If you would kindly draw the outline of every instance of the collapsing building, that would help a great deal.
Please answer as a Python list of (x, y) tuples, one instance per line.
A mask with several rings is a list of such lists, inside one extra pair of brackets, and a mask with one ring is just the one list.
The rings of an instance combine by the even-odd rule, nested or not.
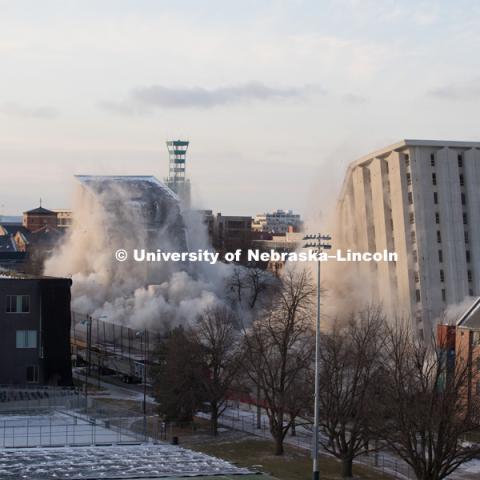
[[(153, 176), (89, 176), (81, 175), (76, 177), (84, 190), (86, 204), (91, 206), (92, 210), (101, 215), (101, 224), (105, 230), (103, 236), (112, 252), (120, 248), (125, 249), (130, 253), (135, 249), (155, 250), (160, 247), (163, 251), (183, 251), (187, 249), (186, 233), (177, 195)], [(165, 278), (159, 276), (156, 268), (145, 264), (133, 266), (145, 270), (145, 284), (162, 282)], [(133, 267), (131, 261), (127, 260), (128, 269)]]
[[(189, 246), (185, 221), (193, 222), (182, 214), (178, 196), (153, 176), (76, 176), (79, 187), (74, 198), (73, 221), (62, 244), (45, 263), (45, 274), (72, 278), (72, 310), (78, 313), (90, 315), (94, 318), (102, 318), (112, 323), (161, 329), (170, 325), (194, 321), (200, 311), (214, 304), (224, 289), (226, 272), (221, 268), (209, 269), (204, 263), (141, 261), (136, 261), (142, 254), (136, 256), (134, 251), (188, 252)], [(190, 242), (199, 248), (203, 236), (201, 228), (192, 227), (194, 233)], [(117, 256), (118, 251), (124, 254), (121, 258)]]
[(338, 203), (336, 244), (339, 248), (373, 252), (386, 250), (398, 253), (398, 261), (350, 265), (350, 280), (356, 283), (345, 288), (345, 295), (352, 295), (356, 291), (362, 292), (363, 302), (374, 300), (382, 302), (392, 314), (410, 318), (419, 337), (427, 339), (433, 335), (435, 322), (439, 320), (448, 305), (461, 303), (467, 296), (480, 295), (480, 177), (480, 142), (404, 140), (364, 157), (349, 166)]

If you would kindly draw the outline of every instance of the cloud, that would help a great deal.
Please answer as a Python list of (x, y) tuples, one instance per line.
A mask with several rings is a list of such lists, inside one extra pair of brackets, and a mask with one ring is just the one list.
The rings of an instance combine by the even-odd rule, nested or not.
[(348, 93), (343, 96), (343, 98), (347, 103), (354, 104), (362, 104), (367, 102), (368, 101), (367, 97), (351, 93)]
[(450, 84), (428, 91), (429, 95), (445, 100), (461, 100), (470, 101), (475, 100), (480, 98), (480, 79), (476, 79), (467, 83), (458, 84)]
[(52, 107), (48, 106), (29, 107), (23, 106), (16, 103), (11, 102), (2, 104), (0, 107), (0, 112), (5, 115), (13, 117), (27, 118), (44, 119), (51, 119), (57, 117), (59, 114), (58, 110)]
[(205, 109), (230, 104), (240, 104), (253, 101), (263, 101), (292, 98), (297, 99), (304, 98), (313, 93), (326, 94), (325, 90), (315, 85), (307, 85), (299, 87), (272, 87), (259, 82), (251, 82), (233, 86), (227, 86), (210, 89), (199, 87), (182, 87), (174, 88), (157, 85), (139, 87), (131, 91), (127, 99), (121, 102), (102, 101), (99, 105), (103, 108), (115, 113), (127, 114), (144, 113), (156, 108), (196, 108)]

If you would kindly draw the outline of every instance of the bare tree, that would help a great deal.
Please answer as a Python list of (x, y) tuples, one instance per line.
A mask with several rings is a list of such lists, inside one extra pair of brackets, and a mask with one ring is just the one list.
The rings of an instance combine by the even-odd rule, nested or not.
[(275, 442), (275, 455), (282, 455), (284, 451), (284, 439), (294, 420), (302, 407), (302, 401), (293, 401), (295, 395), (304, 395), (304, 389), (297, 389), (297, 380), (312, 364), (314, 348), (311, 321), (311, 303), (315, 290), (311, 282), (309, 274), (305, 271), (287, 270), (282, 278), (280, 289), (271, 306), (259, 316), (246, 331), (244, 337), (244, 362), (245, 370), (251, 381), (261, 392), (269, 422), (270, 430)]
[(232, 299), (234, 304), (243, 306), (252, 310), (260, 306), (260, 307), (273, 295), (278, 284), (278, 280), (269, 272), (254, 264), (250, 264), (246, 267), (242, 266), (235, 266), (232, 273), (228, 286), (231, 293)]
[(427, 343), (416, 340), (410, 329), (403, 324), (399, 323), (389, 329), (385, 363), (385, 374), (381, 392), (384, 408), (382, 417), (387, 419), (386, 424), (379, 427), (379, 432), (390, 449), (395, 452), (411, 466), (418, 480), (441, 480), (451, 474), (463, 463), (480, 454), (480, 446), (464, 442), (464, 435), (479, 427), (480, 413), (478, 398), (468, 402), (465, 393), (469, 383), (470, 359), (464, 360), (458, 351), (455, 368), (450, 368), (445, 360), (443, 346), (434, 341)]
[(233, 267), (233, 270), (228, 286), (230, 290), (233, 294), (234, 303), (242, 304), (243, 299), (244, 295), (244, 291), (246, 288), (244, 277), (243, 267), (237, 265)]
[(238, 339), (239, 335), (238, 326), (238, 318), (231, 310), (224, 306), (216, 306), (206, 310), (201, 316), (193, 332), (194, 338), (202, 352), (202, 360), (208, 370), (208, 375), (203, 377), (206, 400), (210, 406), (212, 432), (216, 436), (218, 432), (218, 419), (226, 408), (228, 395), (232, 386), (236, 380), (240, 365)]
[(158, 350), (155, 354), (157, 366), (152, 369), (154, 388), (154, 395), (157, 401), (159, 414), (165, 421), (171, 421), (188, 422), (192, 421), (195, 414), (201, 407), (206, 398), (205, 383), (206, 368), (202, 358), (202, 351), (198, 344), (191, 339), (191, 334), (182, 327), (177, 327), (171, 331), (166, 339), (159, 345)]
[(321, 371), (320, 386), (320, 427), (325, 435), (325, 440), (320, 440), (323, 447), (342, 462), (342, 476), (346, 478), (353, 476), (353, 460), (366, 451), (371, 432), (372, 419), (375, 414), (372, 393), (381, 372), (381, 354), (385, 337), (385, 319), (380, 308), (372, 306), (351, 317), (347, 323), (340, 327), (334, 326), (331, 332), (322, 335), (322, 344), (320, 352)]

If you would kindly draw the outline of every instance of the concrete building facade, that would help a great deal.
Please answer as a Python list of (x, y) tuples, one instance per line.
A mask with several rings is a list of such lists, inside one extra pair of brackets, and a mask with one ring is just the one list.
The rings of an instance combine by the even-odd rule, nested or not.
[(420, 337), (432, 336), (434, 323), (441, 318), (447, 305), (461, 303), (467, 296), (480, 295), (480, 142), (405, 140), (363, 157), (349, 166), (337, 206), (337, 221), (336, 246), (363, 251), (395, 251), (399, 255), (396, 263), (364, 263), (358, 265), (358, 276), (363, 281), (368, 277), (371, 283), (372, 300), (381, 300), (391, 313), (410, 318)]
[(297, 232), (301, 230), (303, 224), (300, 215), (295, 213), (291, 210), (276, 210), (276, 211), (256, 215), (252, 223), (253, 230), (258, 231), (266, 232), (274, 234), (284, 234), (288, 232)]

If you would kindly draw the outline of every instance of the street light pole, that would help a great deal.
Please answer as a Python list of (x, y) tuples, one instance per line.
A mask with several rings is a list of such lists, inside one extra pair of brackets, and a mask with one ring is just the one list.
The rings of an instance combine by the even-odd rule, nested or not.
[[(319, 426), (320, 420), (319, 416), (320, 412), (319, 406), (320, 380), (320, 336), (321, 332), (320, 313), (320, 298), (321, 260), (317, 257), (317, 300), (316, 319), (315, 342), (315, 385), (314, 408), (314, 420), (312, 444), (313, 469), (312, 476), (313, 480), (319, 480)], [(302, 239), (310, 241), (304, 245), (304, 248), (313, 248), (315, 253), (320, 254), (323, 249), (331, 249), (331, 244), (322, 242), (331, 240), (331, 235), (323, 235), (319, 234), (307, 235)]]

